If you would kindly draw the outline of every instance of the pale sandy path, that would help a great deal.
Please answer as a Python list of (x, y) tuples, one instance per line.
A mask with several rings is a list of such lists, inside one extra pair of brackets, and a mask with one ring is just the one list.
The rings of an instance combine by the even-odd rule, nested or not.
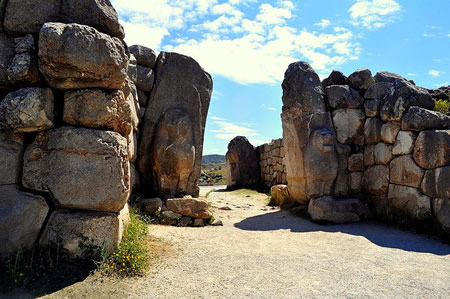
[(174, 253), (167, 256), (153, 266), (149, 277), (137, 280), (125, 280), (118, 282), (103, 282), (87, 280), (55, 293), (50, 297), (82, 297), (183, 298), (298, 298), (302, 297), (335, 298), (347, 297), (358, 298), (450, 298), (450, 246), (428, 238), (373, 223), (325, 226), (320, 226), (278, 210), (266, 210), (264, 203), (265, 196), (253, 194), (249, 197), (222, 192), (214, 192), (208, 197), (214, 207), (228, 206), (233, 209), (229, 211), (215, 209), (215, 215), (224, 221), (224, 227), (184, 228), (161, 226), (151, 226), (152, 235), (170, 242)]

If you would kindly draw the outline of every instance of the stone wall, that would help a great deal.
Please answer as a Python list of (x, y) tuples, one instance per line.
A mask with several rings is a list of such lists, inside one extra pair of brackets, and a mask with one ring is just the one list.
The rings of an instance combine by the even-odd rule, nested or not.
[(272, 186), (280, 184), (287, 184), (286, 175), (286, 167), (284, 163), (284, 159), (285, 155), (284, 151), (283, 140), (281, 139), (276, 139), (269, 143), (264, 144), (256, 147), (259, 159), (259, 163), (261, 171), (261, 180), (265, 188), (269, 188)]

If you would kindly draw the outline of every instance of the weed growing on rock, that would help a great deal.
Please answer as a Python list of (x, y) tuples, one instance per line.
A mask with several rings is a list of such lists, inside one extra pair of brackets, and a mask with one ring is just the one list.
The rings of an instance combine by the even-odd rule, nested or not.
[(449, 100), (444, 100), (440, 99), (442, 100), (437, 100), (435, 101), (435, 105), (434, 110), (439, 112), (443, 114), (450, 115), (450, 104)]

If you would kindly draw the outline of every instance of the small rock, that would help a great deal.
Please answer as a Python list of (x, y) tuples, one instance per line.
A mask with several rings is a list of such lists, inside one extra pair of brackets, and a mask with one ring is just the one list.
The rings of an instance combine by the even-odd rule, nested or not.
[(225, 210), (228, 211), (233, 209), (228, 206), (222, 206), (224, 207), (220, 207), (219, 210)]
[(216, 219), (210, 224), (213, 226), (223, 226), (223, 224), (222, 220), (218, 219)]
[(358, 222), (367, 218), (371, 215), (367, 205), (358, 199), (335, 199), (329, 196), (315, 199), (311, 199), (308, 206), (308, 213), (313, 220), (318, 221), (328, 221), (334, 223), (345, 223)]

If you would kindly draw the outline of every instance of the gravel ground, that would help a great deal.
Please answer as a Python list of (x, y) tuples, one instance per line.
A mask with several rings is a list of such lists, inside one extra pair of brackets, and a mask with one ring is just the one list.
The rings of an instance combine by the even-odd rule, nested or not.
[[(138, 298), (234, 298), (247, 297), (260, 298), (339, 297), (365, 298), (369, 297), (412, 298), (450, 298), (450, 246), (423, 236), (401, 231), (394, 228), (373, 223), (320, 226), (277, 209), (273, 210), (265, 206), (266, 195), (250, 192), (224, 192), (220, 190), (210, 194), (208, 198), (215, 210), (215, 216), (224, 222), (224, 227), (184, 228), (161, 226), (151, 226), (151, 235), (169, 243), (171, 250), (152, 266), (151, 273), (146, 278), (117, 281), (91, 278), (54, 293), (49, 297), (60, 298), (91, 298), (123, 297)], [(203, 195), (207, 192), (207, 188), (202, 188)], [(226, 207), (231, 210), (218, 209)]]

